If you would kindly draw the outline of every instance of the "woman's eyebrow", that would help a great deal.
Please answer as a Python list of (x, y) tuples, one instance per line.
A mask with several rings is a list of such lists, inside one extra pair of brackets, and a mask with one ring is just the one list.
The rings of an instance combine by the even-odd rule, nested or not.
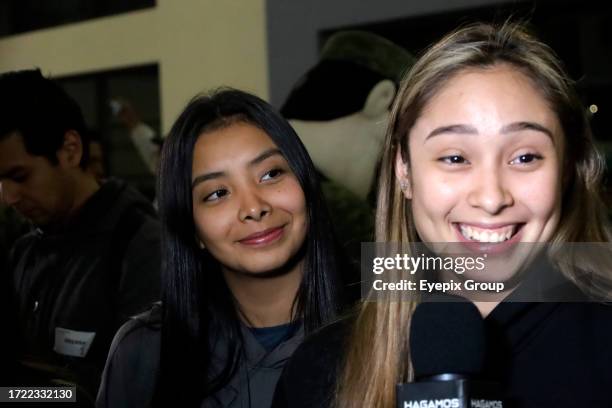
[(501, 133), (507, 133), (525, 130), (532, 130), (544, 133), (553, 140), (553, 135), (551, 130), (540, 124), (533, 122), (529, 122), (523, 121), (521, 122), (517, 122), (506, 125), (501, 129)]
[(446, 133), (469, 134), (479, 134), (476, 128), (472, 126), (464, 124), (452, 124), (454, 125), (442, 126), (437, 128), (430, 132), (425, 139), (425, 141), (432, 137), (442, 134)]
[(222, 171), (218, 172), (214, 172), (202, 174), (194, 178), (192, 182), (192, 190), (199, 184), (205, 181), (212, 179), (223, 177), (226, 173)]
[[(251, 167), (260, 163), (270, 157), (276, 155), (282, 155), (281, 151), (277, 148), (271, 148), (266, 150), (248, 162), (248, 166)], [(199, 184), (203, 182), (208, 180), (222, 177), (226, 175), (226, 172), (222, 171), (213, 172), (202, 174), (194, 178), (192, 182), (192, 190)]]
[[(552, 131), (540, 124), (534, 122), (522, 121), (520, 122), (516, 122), (503, 126), (500, 131), (502, 134), (526, 130), (532, 130), (544, 133), (552, 139), (553, 137)], [(429, 133), (425, 140), (426, 141), (430, 138), (438, 135), (447, 133), (464, 134), (478, 134), (478, 130), (473, 126), (462, 124), (454, 124), (452, 125), (438, 127)]]
[(253, 166), (258, 164), (270, 157), (276, 155), (280, 155), (282, 156), (281, 150), (275, 147), (276, 148), (271, 148), (266, 150), (250, 161), (248, 165)]

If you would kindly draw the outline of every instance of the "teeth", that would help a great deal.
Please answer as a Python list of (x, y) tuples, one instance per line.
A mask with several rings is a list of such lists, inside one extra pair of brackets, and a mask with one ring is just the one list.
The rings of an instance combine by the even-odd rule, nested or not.
[(516, 226), (510, 226), (504, 227), (498, 230), (493, 231), (489, 231), (483, 230), (468, 226), (460, 224), (460, 230), (462, 234), (465, 238), (470, 240), (475, 241), (486, 243), (496, 243), (505, 241), (509, 239), (513, 234)]

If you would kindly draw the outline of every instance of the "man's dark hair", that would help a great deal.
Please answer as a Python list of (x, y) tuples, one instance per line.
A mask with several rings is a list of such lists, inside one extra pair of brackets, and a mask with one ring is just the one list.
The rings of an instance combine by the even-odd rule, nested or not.
[(65, 133), (70, 130), (76, 131), (80, 136), (83, 148), (83, 152), (80, 164), (80, 168), (85, 168), (89, 159), (89, 142), (82, 113), (76, 101), (69, 96), (56, 81), (43, 77), (39, 69), (8, 72), (0, 75), (0, 140), (8, 137), (14, 133), (18, 133), (22, 136), (26, 150), (30, 155), (45, 156), (52, 164), (57, 164), (57, 151), (63, 146)]

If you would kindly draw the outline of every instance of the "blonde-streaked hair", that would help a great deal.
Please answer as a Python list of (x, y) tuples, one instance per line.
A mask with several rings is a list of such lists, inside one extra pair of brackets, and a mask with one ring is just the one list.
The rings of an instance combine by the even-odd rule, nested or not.
[[(586, 112), (575, 92), (573, 84), (553, 51), (537, 39), (522, 24), (507, 22), (501, 25), (478, 23), (455, 30), (427, 50), (407, 74), (402, 82), (392, 110), (382, 157), (376, 216), (376, 241), (403, 244), (419, 240), (412, 217), (409, 201), (405, 199), (395, 174), (395, 160), (398, 150), (405, 163), (409, 166), (408, 135), (423, 109), (436, 93), (452, 78), (466, 69), (485, 69), (502, 64), (515, 68), (533, 83), (559, 119), (565, 140), (563, 156), (563, 188), (560, 223), (552, 240), (553, 248), (567, 242), (609, 242), (611, 236), (605, 208), (599, 194), (604, 162), (594, 146)], [(373, 407), (390, 407), (395, 405), (395, 387), (397, 383), (411, 381), (413, 376), (408, 347), (408, 339), (411, 316), (417, 305), (416, 301), (403, 302), (387, 300), (362, 304), (348, 344), (348, 351), (339, 378), (335, 402), (338, 408)], [(573, 268), (560, 268), (570, 280), (580, 285)], [(580, 265), (582, 271), (599, 272), (593, 260), (590, 265)]]

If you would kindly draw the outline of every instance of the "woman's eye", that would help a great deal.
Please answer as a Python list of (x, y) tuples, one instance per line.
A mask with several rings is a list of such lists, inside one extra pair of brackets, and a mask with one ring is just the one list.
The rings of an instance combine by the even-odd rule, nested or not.
[(203, 201), (215, 201), (229, 194), (228, 190), (224, 189), (219, 189), (206, 196)]
[(462, 156), (460, 155), (448, 155), (450, 156), (445, 156), (438, 159), (438, 161), (440, 161), (444, 163), (453, 165), (460, 164), (465, 164), (469, 162)]
[(275, 169), (270, 170), (263, 175), (261, 179), (263, 181), (274, 179), (280, 176), (283, 172), (283, 170), (275, 168)]
[(541, 160), (543, 158), (541, 155), (529, 153), (527, 154), (519, 155), (510, 162), (510, 164), (528, 164), (533, 162), (537, 160)]

